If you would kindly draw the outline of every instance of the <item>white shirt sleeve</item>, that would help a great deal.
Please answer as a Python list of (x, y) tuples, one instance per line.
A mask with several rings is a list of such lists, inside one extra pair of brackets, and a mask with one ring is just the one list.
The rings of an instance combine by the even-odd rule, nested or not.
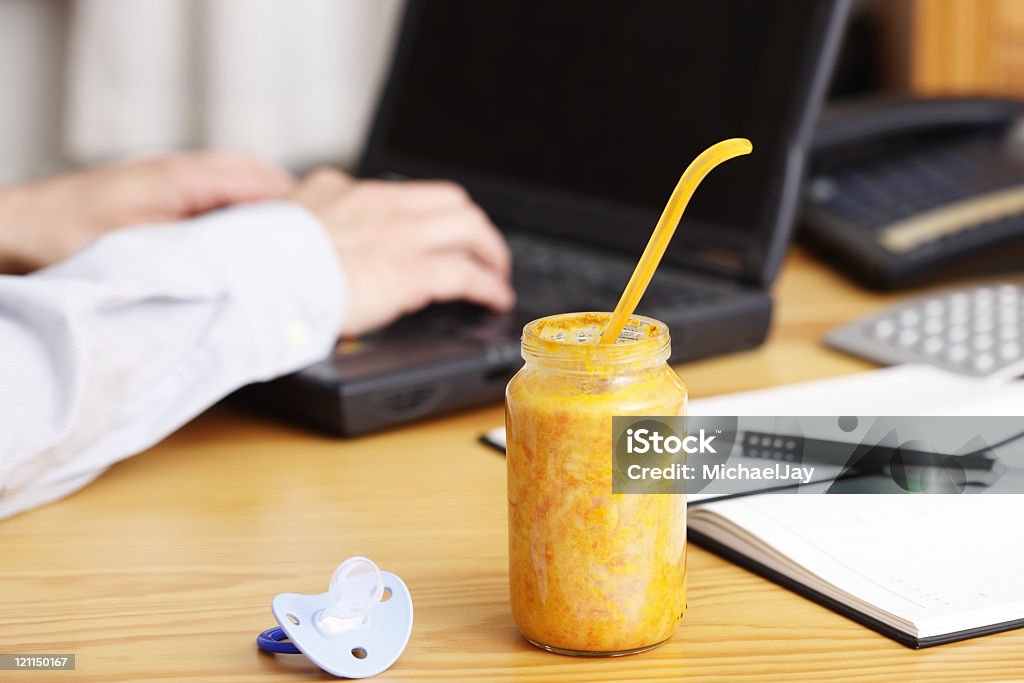
[(327, 356), (334, 342), (344, 310), (344, 281), (335, 253), (319, 221), (301, 206), (283, 202), (267, 202), (223, 210), (181, 223), (138, 227), (109, 234), (66, 261), (27, 276), (0, 276), (0, 519), (59, 498), (90, 482), (111, 464), (150, 447), (228, 393), (246, 384), (293, 371)]

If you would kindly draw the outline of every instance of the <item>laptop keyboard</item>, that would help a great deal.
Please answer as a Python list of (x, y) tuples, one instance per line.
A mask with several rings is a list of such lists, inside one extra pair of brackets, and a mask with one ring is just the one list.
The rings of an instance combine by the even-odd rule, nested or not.
[[(517, 308), (510, 315), (498, 316), (479, 307), (461, 303), (435, 305), (400, 322), (398, 326), (414, 330), (427, 328), (446, 334), (453, 334), (491, 343), (518, 338), (523, 325), (539, 317), (564, 312), (613, 310), (632, 273), (633, 264), (623, 259), (548, 240), (522, 235), (511, 235), (508, 242), (513, 253), (513, 284), (517, 293)], [(704, 305), (735, 295), (734, 289), (699, 275), (661, 267), (656, 274), (638, 309), (638, 313), (658, 317), (660, 311), (689, 306)]]
[[(632, 273), (634, 264), (623, 259), (522, 235), (514, 235), (509, 240), (514, 259), (513, 283), (522, 307), (543, 314), (571, 311), (610, 310), (614, 308)], [(639, 312), (654, 312), (669, 307), (709, 303), (726, 295), (726, 290), (694, 276), (667, 269), (659, 269), (644, 296)]]

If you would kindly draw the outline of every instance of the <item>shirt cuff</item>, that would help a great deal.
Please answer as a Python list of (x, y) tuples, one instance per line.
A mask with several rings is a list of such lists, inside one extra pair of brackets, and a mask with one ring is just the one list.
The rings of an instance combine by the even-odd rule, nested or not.
[(195, 220), (189, 236), (202, 242), (194, 252), (205, 258), (203, 266), (212, 277), (221, 278), (234, 299), (231, 309), (241, 320), (230, 328), (245, 336), (237, 340), (253, 351), (254, 373), (260, 379), (267, 379), (295, 370), (326, 357), (335, 344), (346, 307), (346, 284), (336, 252), (322, 224), (310, 211), (295, 203), (279, 201), (244, 205), (209, 214)]

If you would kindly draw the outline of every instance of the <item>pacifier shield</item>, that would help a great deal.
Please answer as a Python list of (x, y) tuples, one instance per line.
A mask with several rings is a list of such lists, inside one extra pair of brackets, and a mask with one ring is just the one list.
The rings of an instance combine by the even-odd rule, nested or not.
[[(315, 595), (283, 593), (273, 598), (272, 609), (275, 618), (292, 643), (316, 665), (335, 676), (351, 678), (365, 678), (385, 671), (399, 658), (408, 643), (413, 623), (413, 608), (411, 596), (405, 583), (395, 574), (378, 570), (375, 564), (364, 558), (350, 558), (336, 570), (328, 592)], [(359, 565), (370, 565), (368, 571)]]

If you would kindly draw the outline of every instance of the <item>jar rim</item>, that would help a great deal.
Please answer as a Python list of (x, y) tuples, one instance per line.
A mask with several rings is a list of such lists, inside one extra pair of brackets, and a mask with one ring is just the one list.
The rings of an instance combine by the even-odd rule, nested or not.
[(525, 360), (560, 361), (595, 363), (612, 365), (641, 362), (665, 362), (670, 354), (670, 334), (666, 324), (653, 318), (639, 315), (631, 316), (616, 344), (597, 344), (598, 339), (613, 315), (609, 312), (575, 312), (548, 316), (532, 321), (524, 326), (522, 337), (522, 355)]

